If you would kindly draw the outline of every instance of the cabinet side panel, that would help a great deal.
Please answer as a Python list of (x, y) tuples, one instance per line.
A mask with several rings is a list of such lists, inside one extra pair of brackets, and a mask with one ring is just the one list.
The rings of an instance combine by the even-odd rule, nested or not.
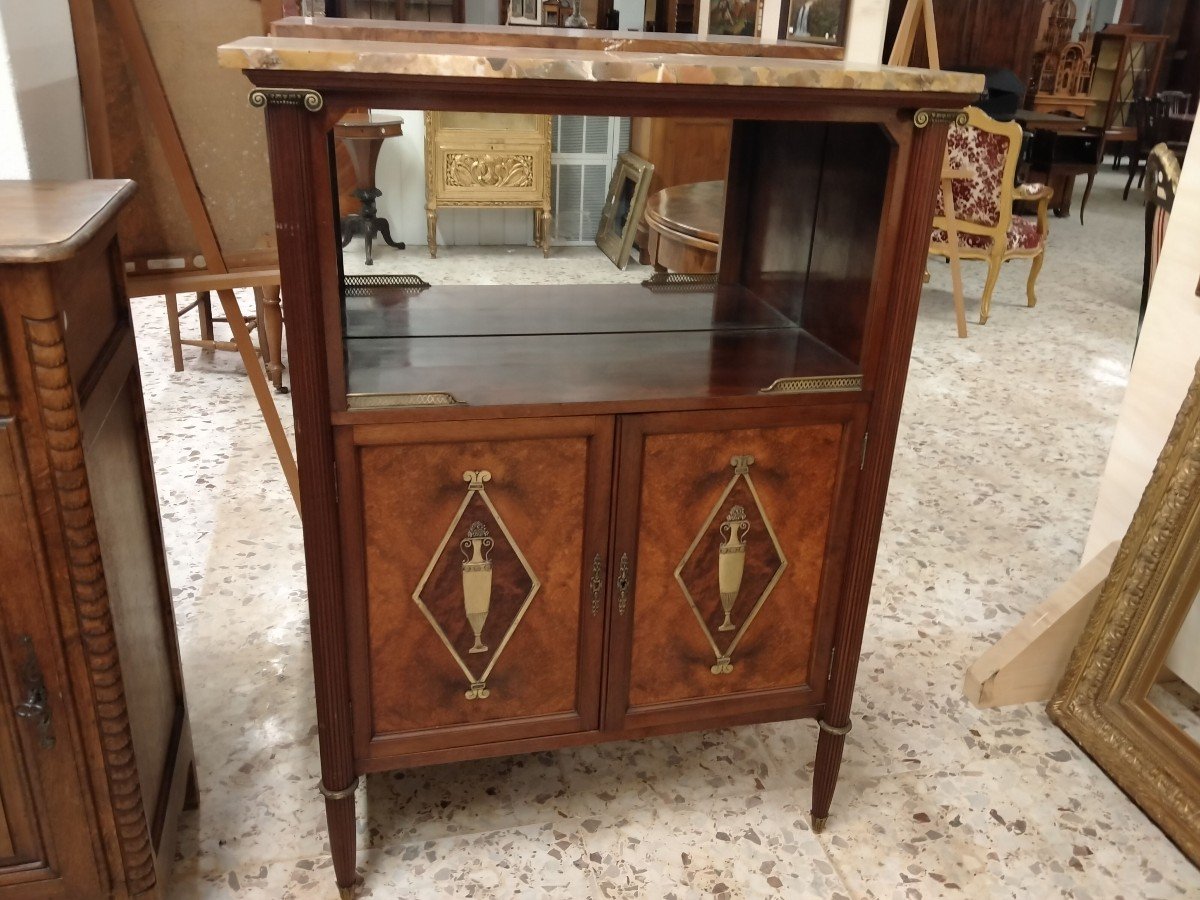
[(173, 663), (174, 647), (174, 622), (169, 613), (170, 597), (163, 596), (160, 578), (161, 550), (157, 531), (146, 514), (156, 501), (148, 496), (140, 462), (137, 371), (129, 372), (96, 434), (88, 434), (85, 453), (97, 532), (104, 553), (105, 571), (142, 794), (152, 816), (161, 797), (175, 730), (182, 715), (182, 698)]
[[(589, 441), (584, 437), (364, 447), (360, 451), (374, 733), (381, 734), (571, 712), (581, 707), (577, 687), (580, 634), (581, 571), (585, 544)], [(479, 551), (490, 563), (490, 608), (477, 643), (466, 615), (464, 563), (470, 564), (468, 538), (477, 522), (492, 543)], [(461, 665), (480, 676), (518, 615), (517, 624), (487, 678), (487, 698), (466, 699), (471, 683)], [(470, 494), (463, 472), (486, 469), (492, 477), (483, 485), (494, 511), (477, 495)], [(460, 663), (413, 598), (419, 587), (423, 603), (459, 656)], [(524, 613), (520, 608), (532, 585), (529, 571), (541, 583)], [(473, 654), (471, 645), (488, 647)]]
[(892, 146), (878, 125), (836, 124), (829, 127), (803, 313), (800, 324), (814, 336), (852, 360), (861, 361), (863, 336), (872, 286), (884, 198), (889, 177)]
[[(740, 692), (802, 687), (813, 682), (810, 670), (827, 541), (841, 454), (844, 427), (840, 422), (799, 427), (647, 435), (644, 444), (629, 707), (636, 707)], [(761, 592), (755, 561), (773, 571), (778, 560), (765, 525), (768, 520), (786, 560), (785, 567), (737, 646), (731, 673), (713, 674), (715, 654), (675, 574), (698, 534), (705, 533), (680, 575), (701, 610), (713, 615), (719, 610), (717, 567), (721, 524), (737, 504), (749, 515), (743, 581), (747, 595)], [(734, 473), (730, 457), (744, 454), (755, 457), (749, 470), (762, 510), (758, 511), (741, 482), (718, 504)], [(746, 616), (748, 597), (739, 596), (734, 621)], [(709, 631), (722, 641), (718, 617), (709, 623)]]
[[(790, 122), (737, 123), (735, 131), (737, 170), (731, 164), (730, 179), (736, 179), (729, 192), (743, 198), (744, 212), (736, 202), (726, 205), (724, 235), (741, 232), (741, 283), (796, 322), (801, 321), (828, 125)], [(734, 253), (728, 262), (723, 259), (723, 266), (734, 263)]]
[(59, 262), (49, 270), (54, 292), (63, 313), (68, 365), (72, 380), (80, 394), (86, 397), (90, 391), (94, 368), (111, 336), (118, 328), (127, 327), (128, 314), (122, 310), (120, 302), (123, 288), (113, 282), (113, 271), (105, 262), (106, 242), (97, 242), (83, 255)]

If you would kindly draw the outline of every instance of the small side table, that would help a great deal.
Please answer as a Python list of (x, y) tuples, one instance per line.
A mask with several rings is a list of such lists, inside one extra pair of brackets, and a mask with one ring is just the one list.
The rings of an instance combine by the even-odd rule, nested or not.
[(377, 215), (376, 201), (383, 194), (375, 185), (376, 164), (384, 139), (402, 135), (403, 119), (395, 118), (372, 121), (367, 113), (349, 113), (334, 126), (334, 136), (341, 140), (349, 155), (354, 169), (356, 185), (353, 195), (362, 202), (362, 212), (341, 218), (341, 240), (344, 248), (355, 235), (362, 234), (365, 240), (365, 263), (373, 266), (372, 243), (377, 235), (387, 244), (402, 251), (406, 244), (392, 240), (388, 220)]
[(646, 205), (645, 218), (649, 231), (649, 255), (651, 263), (658, 272), (669, 271), (684, 274), (711, 274), (716, 272), (722, 225), (725, 183), (720, 180), (672, 186), (659, 191), (650, 197)]

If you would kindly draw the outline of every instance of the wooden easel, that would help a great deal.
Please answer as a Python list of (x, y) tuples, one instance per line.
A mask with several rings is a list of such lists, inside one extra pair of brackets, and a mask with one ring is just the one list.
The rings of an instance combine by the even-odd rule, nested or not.
[(935, 27), (935, 19), (932, 0), (909, 0), (899, 26), (888, 64), (894, 66), (908, 66), (911, 60), (919, 25), (923, 25), (929, 69), (940, 70), (940, 64)]
[[(909, 0), (902, 17), (888, 63), (894, 66), (906, 66), (910, 64), (917, 36), (923, 30), (929, 69), (940, 70), (940, 62), (935, 25), (935, 16), (931, 0)], [(964, 293), (961, 270), (961, 261), (957, 254), (959, 235), (952, 202), (944, 202), (945, 230), (947, 234), (948, 257), (952, 276), (952, 293), (955, 310), (957, 333), (960, 338), (967, 337)], [(952, 198), (953, 180), (973, 177), (974, 173), (950, 169), (948, 157), (943, 162), (940, 184), (943, 198)]]
[[(153, 126), (206, 266), (203, 274), (189, 273), (189, 289), (216, 291), (297, 509), (300, 505), (297, 465), (273, 399), (265, 373), (233, 291), (235, 285), (259, 288), (278, 283), (277, 271), (246, 279), (229, 270), (193, 171), (161, 79), (132, 0), (107, 0), (134, 74), (134, 78), (145, 101)], [(86, 37), (78, 40), (85, 109), (101, 123), (107, 123), (103, 112), (105, 100), (97, 72), (99, 50), (93, 0), (71, 0), (73, 26)], [(112, 177), (110, 158), (107, 172), (93, 172), (99, 177)]]

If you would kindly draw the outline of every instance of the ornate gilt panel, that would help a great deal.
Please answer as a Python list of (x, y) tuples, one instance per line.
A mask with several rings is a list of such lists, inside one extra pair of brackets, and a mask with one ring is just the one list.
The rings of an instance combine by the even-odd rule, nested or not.
[(501, 207), (508, 206), (550, 210), (550, 117), (521, 115), (502, 116), (440, 113), (426, 112), (426, 175), (427, 207), (432, 211), (442, 206)]
[(444, 158), (443, 175), (445, 186), (461, 188), (532, 188), (535, 184), (534, 168), (535, 158), (532, 153), (519, 153), (507, 154), (447, 152)]

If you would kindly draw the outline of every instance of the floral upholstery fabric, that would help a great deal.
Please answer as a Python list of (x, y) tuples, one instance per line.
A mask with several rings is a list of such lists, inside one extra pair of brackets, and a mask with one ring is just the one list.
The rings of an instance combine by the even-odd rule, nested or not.
[[(1006, 235), (1006, 250), (1036, 250), (1041, 243), (1035, 220), (1014, 216)], [(959, 233), (959, 246), (984, 251), (991, 249), (992, 239), (981, 235)], [(947, 233), (941, 229), (934, 229), (931, 240), (935, 243), (947, 243)]]
[[(960, 126), (956, 124), (950, 127), (947, 145), (948, 164), (951, 169), (968, 169), (974, 172), (974, 178), (956, 179), (952, 185), (954, 214), (958, 220), (992, 227), (1000, 222), (1001, 215), (1002, 177), (1008, 154), (1013, 149), (1007, 136), (987, 132), (969, 125)], [(939, 189), (935, 215), (945, 215), (944, 197)]]
[[(974, 177), (956, 179), (952, 182), (953, 208), (957, 220), (985, 226), (996, 226), (1002, 219), (1003, 186), (1001, 181), (1009, 153), (1020, 149), (1012, 147), (1008, 136), (985, 131), (970, 125), (955, 125), (949, 129), (947, 148), (948, 165), (951, 170), (967, 169), (974, 173)], [(1006, 250), (1036, 250), (1041, 242), (1034, 220), (1013, 216), (1006, 234)], [(983, 235), (959, 233), (959, 247), (985, 251), (991, 249), (992, 239)], [(943, 192), (939, 187), (935, 215), (944, 217), (946, 209)], [(932, 243), (944, 243), (948, 240), (945, 230), (934, 228), (931, 237)], [(1030, 185), (1025, 189), (1033, 191), (1042, 185)]]

